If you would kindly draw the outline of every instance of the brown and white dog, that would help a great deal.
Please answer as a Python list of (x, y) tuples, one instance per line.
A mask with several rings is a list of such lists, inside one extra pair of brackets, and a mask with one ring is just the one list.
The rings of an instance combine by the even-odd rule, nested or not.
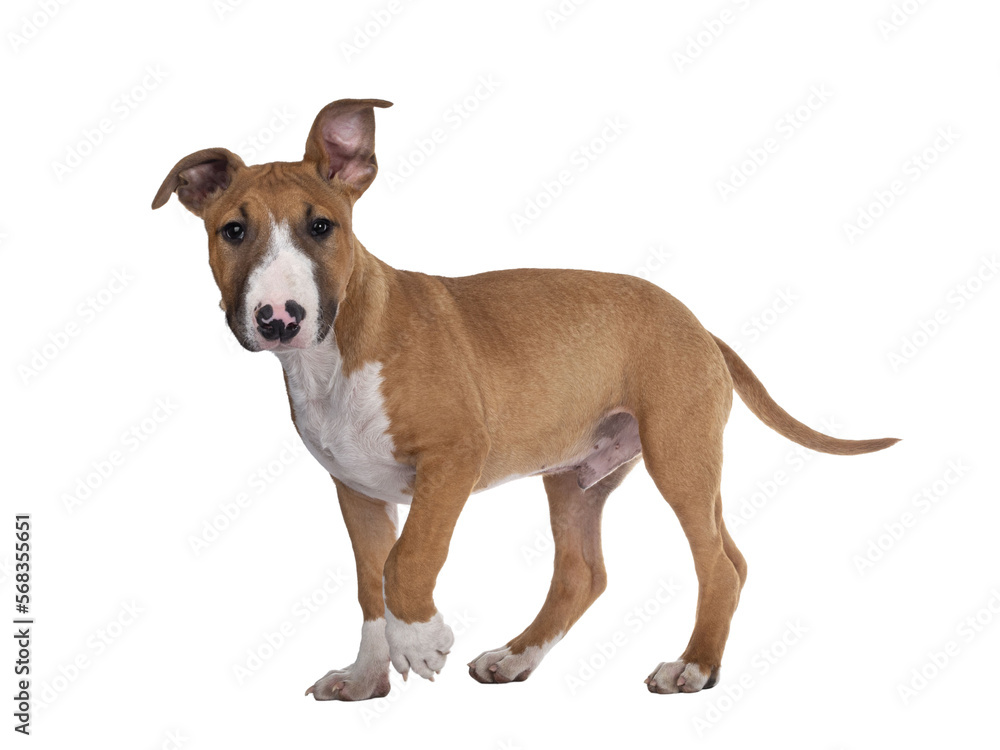
[[(386, 695), (390, 663), (405, 677), (411, 669), (428, 680), (441, 671), (454, 636), (435, 606), (433, 593), (457, 519), (469, 495), (518, 477), (541, 476), (548, 496), (556, 552), (551, 589), (537, 617), (519, 636), (469, 663), (471, 677), (488, 684), (524, 680), (607, 586), (599, 533), (603, 502), (641, 458), (659, 490), (673, 508), (691, 545), (699, 584), (696, 622), (689, 644), (677, 661), (660, 663), (645, 681), (652, 693), (694, 692), (716, 684), (729, 626), (746, 577), (747, 565), (723, 523), (720, 489), (723, 433), (734, 390), (765, 424), (806, 448), (839, 455), (886, 449), (895, 439), (845, 441), (813, 431), (781, 409), (734, 351), (704, 328), (687, 308), (659, 287), (633, 276), (570, 270), (510, 269), (456, 279), (395, 270), (368, 253), (352, 231), (352, 206), (375, 179), (374, 108), (391, 106), (382, 100), (340, 100), (323, 107), (311, 128), (302, 162), (249, 166), (223, 147), (202, 150), (185, 157), (171, 169), (151, 204), (158, 209), (175, 191), (183, 205), (203, 219), (209, 238), (209, 258), (230, 329), (248, 351), (273, 351), (282, 364), (293, 421), (308, 450), (333, 478), (356, 558), (363, 624), (359, 658), (346, 669), (330, 671), (306, 691), (319, 700), (362, 700)], [(397, 538), (397, 504), (411, 505), (405, 526)]]

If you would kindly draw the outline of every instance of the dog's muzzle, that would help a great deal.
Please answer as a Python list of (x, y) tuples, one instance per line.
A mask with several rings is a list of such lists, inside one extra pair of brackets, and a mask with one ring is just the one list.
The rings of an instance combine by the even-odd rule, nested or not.
[(301, 330), (301, 322), (306, 316), (306, 311), (302, 306), (293, 300), (289, 300), (284, 303), (284, 310), (275, 310), (276, 305), (268, 304), (258, 305), (254, 317), (259, 334), (267, 341), (278, 341), (282, 343), (286, 343), (295, 337)]

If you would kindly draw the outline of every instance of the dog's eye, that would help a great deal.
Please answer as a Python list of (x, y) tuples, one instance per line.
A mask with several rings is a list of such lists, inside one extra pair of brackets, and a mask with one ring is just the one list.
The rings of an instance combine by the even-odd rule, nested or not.
[(331, 221), (320, 218), (313, 221), (310, 227), (310, 232), (312, 236), (320, 236), (329, 232), (333, 225)]
[(240, 222), (228, 222), (222, 229), (222, 236), (231, 242), (237, 243), (243, 241), (245, 234), (245, 228)]

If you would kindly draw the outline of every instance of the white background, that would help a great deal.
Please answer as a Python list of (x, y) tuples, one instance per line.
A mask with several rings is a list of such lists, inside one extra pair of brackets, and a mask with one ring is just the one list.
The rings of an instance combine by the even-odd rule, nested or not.
[[(33, 517), (33, 735), (16, 741), (34, 747), (189, 748), (402, 745), (425, 740), (450, 749), (765, 744), (772, 747), (956, 746), (996, 738), (994, 674), (1000, 635), (996, 470), (998, 284), (995, 277), (999, 142), (997, 5), (987, 2), (839, 2), (587, 2), (558, 17), (555, 3), (370, 2), (347, 3), (73, 2), (60, 5), (14, 0), (3, 8), (0, 252), (4, 316), (2, 610), (13, 619), (13, 514)], [(799, 418), (847, 437), (900, 436), (901, 445), (868, 457), (794, 456), (795, 446), (763, 426), (737, 400), (726, 437), (726, 516), (750, 508), (732, 533), (749, 561), (749, 579), (731, 630), (719, 687), (696, 695), (650, 696), (641, 682), (659, 661), (677, 658), (692, 628), (697, 586), (687, 544), (672, 513), (640, 468), (609, 501), (604, 526), (610, 588), (526, 683), (497, 687), (472, 682), (464, 663), (520, 633), (544, 600), (552, 560), (541, 481), (524, 480), (475, 497), (461, 519), (435, 598), (459, 635), (448, 664), (434, 684), (395, 675), (387, 701), (318, 704), (301, 694), (327, 670), (353, 661), (360, 629), (352, 556), (329, 477), (295, 445), (277, 359), (240, 350), (226, 328), (206, 261), (204, 230), (175, 200), (154, 214), (148, 204), (175, 160), (202, 147), (228, 146), (252, 162), (299, 159), (313, 115), (327, 102), (343, 97), (380, 97), (396, 104), (377, 113), (380, 177), (355, 208), (355, 232), (372, 253), (397, 267), (451, 275), (522, 266), (576, 267), (646, 275), (686, 303), (709, 329), (736, 346), (780, 403)], [(198, 555), (191, 545), (243, 492), (250, 504)], [(81, 503), (66, 503), (114, 451), (123, 459)], [(14, 651), (9, 636), (3, 651), (3, 695), (12, 696)], [(845, 228), (862, 211), (878, 219), (852, 243)], [(533, 202), (545, 208), (520, 232), (511, 217)], [(726, 198), (719, 189), (735, 172), (754, 172)], [(436, 127), (445, 133), (428, 157), (416, 150)], [(562, 169), (573, 179), (554, 199), (545, 195)], [(285, 623), (292, 631), (273, 652), (265, 640)], [(241, 682), (249, 651), (269, 657)], [(656, 602), (663, 580), (678, 588), (668, 604)], [(157, 424), (157, 398), (177, 407)], [(323, 601), (305, 618), (301, 599)], [(612, 141), (608, 117), (625, 127)], [(953, 653), (938, 669), (931, 655)]]

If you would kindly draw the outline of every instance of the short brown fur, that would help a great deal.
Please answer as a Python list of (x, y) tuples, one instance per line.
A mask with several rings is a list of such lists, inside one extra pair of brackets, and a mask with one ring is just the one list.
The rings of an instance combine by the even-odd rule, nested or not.
[[(470, 493), (514, 476), (544, 475), (557, 553), (552, 585), (539, 616), (507, 646), (516, 655), (565, 633), (607, 585), (599, 537), (603, 502), (639, 459), (628, 461), (588, 490), (579, 486), (571, 463), (590, 448), (597, 426), (611, 414), (630, 414), (637, 425), (645, 467), (677, 516), (690, 543), (699, 583), (696, 624), (682, 659), (716, 681), (731, 620), (746, 578), (746, 563), (723, 523), (721, 494), (722, 436), (735, 389), (754, 414), (779, 433), (808, 448), (838, 454), (866, 453), (890, 446), (895, 439), (848, 441), (820, 434), (785, 413), (731, 348), (708, 332), (685, 306), (657, 286), (632, 276), (583, 271), (524, 269), (492, 272), (463, 278), (445, 278), (394, 269), (372, 256), (353, 235), (352, 208), (375, 175), (373, 107), (389, 106), (378, 100), (343, 100), (327, 106), (315, 120), (303, 161), (248, 167), (226, 149), (207, 149), (180, 160), (153, 199), (156, 209), (175, 191), (187, 207), (204, 219), (209, 238), (209, 259), (227, 311), (239, 310), (241, 288), (266, 236), (237, 252), (220, 239), (219, 227), (239, 216), (260, 235), (266, 234), (266, 216), (297, 226), (307, 206), (337, 222), (330, 245), (317, 256), (324, 288), (337, 312), (332, 328), (346, 375), (373, 361), (381, 364), (382, 391), (398, 461), (415, 468), (410, 515), (398, 540), (382, 504), (336, 483), (358, 564), (359, 596), (366, 621), (381, 617), (385, 605), (403, 623), (428, 622), (437, 611), (432, 595), (458, 517)], [(351, 153), (337, 140), (336, 122), (354, 116), (366, 139)], [(652, 675), (647, 682), (653, 692), (676, 692), (694, 686), (658, 684)]]

